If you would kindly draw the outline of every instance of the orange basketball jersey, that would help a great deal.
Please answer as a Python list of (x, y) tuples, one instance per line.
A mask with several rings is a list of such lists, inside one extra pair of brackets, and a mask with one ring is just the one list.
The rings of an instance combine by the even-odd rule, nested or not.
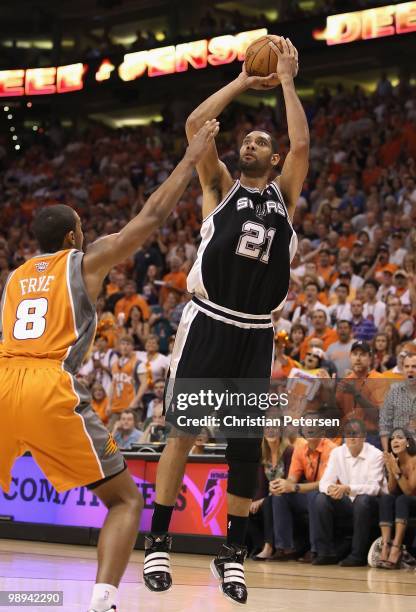
[(2, 328), (2, 343), (0, 347), (0, 359), (17, 357), (56, 360), (64, 363), (66, 369), (72, 373), (76, 373), (94, 338), (96, 327), (96, 317), (95, 310), (86, 292), (82, 275), (82, 252), (72, 249), (59, 251), (53, 254), (45, 254), (32, 258), (11, 273), (6, 284), (2, 298), (0, 331)]
[(119, 358), (112, 366), (113, 387), (112, 392), (112, 401), (111, 405), (113, 413), (119, 413), (129, 407), (135, 396), (134, 373), (137, 362), (138, 361), (134, 353), (126, 362), (124, 358)]

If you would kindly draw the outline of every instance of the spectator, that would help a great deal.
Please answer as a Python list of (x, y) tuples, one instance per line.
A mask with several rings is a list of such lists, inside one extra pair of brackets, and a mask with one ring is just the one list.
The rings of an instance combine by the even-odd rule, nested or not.
[(91, 391), (92, 395), (92, 400), (91, 404), (93, 409), (104, 424), (108, 424), (108, 398), (104, 388), (102, 384), (98, 382), (95, 382), (92, 387)]
[(329, 308), (329, 313), (331, 324), (334, 325), (340, 320), (346, 320), (350, 321), (352, 319), (351, 306), (348, 302), (348, 299), (350, 290), (348, 285), (344, 283), (339, 283), (335, 290), (337, 299), (337, 303)]
[(320, 338), (323, 343), (323, 350), (325, 351), (331, 344), (337, 340), (337, 335), (335, 330), (328, 327), (326, 310), (315, 309), (312, 314), (311, 318), (313, 329), (311, 334), (307, 337), (305, 339), (301, 346), (300, 355), (302, 360), (305, 358), (310, 342), (314, 338)]
[(289, 337), (286, 331), (279, 331), (275, 336), (275, 343), (274, 362), (272, 368), (272, 378), (287, 378), (293, 367), (297, 368), (302, 367), (300, 363), (284, 353), (289, 343)]
[[(382, 537), (382, 548), (379, 562), (377, 566), (386, 569), (399, 569), (403, 551), (403, 544), (409, 519), (416, 516), (416, 443), (414, 437), (407, 431), (399, 428), (394, 430), (389, 439), (388, 451), (384, 455), (384, 460), (388, 476), (388, 494), (382, 496), (380, 500), (380, 526)], [(393, 542), (392, 537), (393, 523), (395, 525)]]
[(352, 327), (350, 321), (339, 319), (337, 322), (337, 332), (338, 340), (330, 345), (326, 352), (326, 357), (335, 364), (338, 378), (342, 378), (346, 376), (351, 367), (351, 362), (350, 355), (352, 346), (354, 341), (352, 337)]
[(378, 497), (385, 489), (383, 453), (365, 440), (365, 432), (360, 421), (352, 421), (346, 425), (345, 436), (345, 443), (331, 452), (327, 467), (319, 483), (319, 493), (316, 498), (314, 506), (316, 514), (316, 538), (318, 555), (312, 564), (319, 565), (337, 564), (339, 558), (335, 544), (335, 523), (342, 519), (347, 527), (352, 528), (353, 537), (350, 554), (339, 562), (342, 567), (367, 566), (367, 556), (371, 539), (371, 530), (376, 519), (378, 508)]
[[(321, 432), (315, 427), (304, 427), (302, 433), (305, 439), (297, 441), (292, 457), (288, 478), (278, 478), (270, 481), (270, 491), (272, 495), (273, 519), (274, 524), (276, 552), (272, 559), (283, 561), (297, 558), (299, 555), (295, 549), (294, 530), (294, 517), (308, 513), (310, 551), (303, 561), (311, 563), (317, 551), (316, 546), (315, 515), (313, 511), (313, 502), (318, 492), (320, 479), (326, 468), (331, 453), (335, 447), (334, 443), (328, 439), (323, 437)], [(314, 414), (308, 412), (309, 417), (313, 418)]]
[(302, 344), (305, 339), (307, 330), (301, 323), (296, 323), (292, 325), (290, 332), (290, 341), (289, 356), (294, 360), (300, 362), (300, 348)]
[(149, 334), (149, 322), (143, 320), (143, 311), (137, 306), (133, 306), (130, 310), (130, 314), (124, 326), (126, 331), (126, 334), (132, 338), (134, 343), (134, 351), (143, 351), (146, 340)]
[(270, 482), (274, 481), (279, 478), (287, 479), (293, 451), (293, 447), (287, 439), (281, 437), (280, 433), (270, 429), (265, 431), (262, 446), (262, 460), (259, 468), (258, 487), (250, 507), (249, 534), (252, 541), (254, 550), (251, 558), (256, 561), (264, 561), (272, 557), (274, 548), (272, 497), (269, 490)]
[(140, 443), (165, 443), (171, 430), (171, 425), (165, 421), (165, 417), (163, 414), (163, 405), (156, 405), (154, 409), (152, 416), (145, 421), (143, 427), (143, 433), (140, 439)]
[(181, 296), (185, 293), (186, 289), (186, 274), (180, 270), (181, 264), (181, 260), (177, 257), (172, 257), (169, 264), (170, 272), (163, 277), (164, 287), (163, 285), (160, 294), (160, 299), (161, 303), (163, 303), (171, 291), (178, 292), (179, 296)]
[(364, 305), (361, 299), (354, 299), (351, 304), (352, 320), (352, 330), (353, 336), (356, 340), (368, 342), (372, 340), (377, 332), (377, 328), (372, 320), (363, 317)]
[(386, 313), (386, 305), (382, 302), (378, 301), (376, 296), (379, 286), (379, 284), (373, 279), (369, 279), (365, 281), (364, 286), (365, 299), (363, 313), (363, 318), (372, 320), (376, 328), (379, 328), (384, 321)]
[(414, 331), (414, 319), (410, 314), (406, 312), (406, 307), (402, 305), (400, 298), (395, 296), (390, 296), (388, 300), (386, 314), (386, 322), (392, 323), (397, 330), (400, 340), (404, 340), (412, 338)]
[(209, 444), (211, 435), (209, 430), (207, 427), (203, 427), (198, 435), (195, 440), (194, 445), (191, 449), (189, 455), (203, 455), (205, 452), (205, 445)]
[(145, 299), (137, 293), (135, 281), (129, 281), (125, 283), (124, 292), (124, 297), (118, 300), (115, 306), (114, 314), (118, 318), (121, 314), (125, 321), (130, 317), (130, 313), (133, 306), (137, 306), (141, 310), (142, 314), (143, 320), (148, 320), (150, 316), (150, 309)]
[(352, 370), (337, 386), (336, 397), (337, 406), (343, 417), (344, 422), (353, 419), (362, 421), (367, 431), (367, 439), (377, 446), (381, 445), (378, 435), (379, 410), (381, 406), (385, 392), (385, 386), (382, 376), (371, 368), (372, 355), (370, 346), (367, 342), (357, 341), (352, 344), (350, 355)]
[(293, 315), (293, 321), (294, 323), (298, 322), (306, 327), (311, 334), (312, 330), (312, 315), (314, 310), (322, 310), (327, 317), (327, 307), (318, 300), (319, 289), (320, 290), (318, 283), (314, 281), (310, 281), (305, 284), (305, 303), (301, 305), (297, 306)]
[(108, 412), (110, 417), (109, 424), (110, 429), (113, 427), (115, 422), (119, 419), (122, 412), (131, 407), (135, 396), (135, 379), (138, 366), (137, 356), (134, 351), (134, 343), (132, 338), (128, 336), (124, 336), (119, 340), (118, 350), (120, 355), (114, 362), (112, 366), (112, 383), (110, 393), (110, 398)]
[(135, 416), (133, 412), (129, 410), (123, 410), (120, 415), (120, 419), (114, 424), (113, 435), (118, 447), (122, 450), (130, 450), (133, 444), (138, 444), (142, 433), (135, 425)]
[(383, 450), (388, 451), (388, 441), (389, 437), (394, 430), (400, 428), (410, 431), (412, 435), (416, 434), (416, 353), (407, 353), (403, 360), (403, 367), (405, 378), (403, 382), (394, 383), (391, 387), (386, 397), (383, 405), (380, 411), (380, 434)]
[(387, 334), (379, 331), (373, 339), (372, 349), (373, 355), (373, 369), (378, 372), (381, 373), (393, 368), (396, 364), (396, 360), (389, 347), (390, 343)]
[(90, 358), (80, 369), (80, 375), (89, 379), (91, 383), (96, 382), (100, 383), (104, 388), (106, 395), (108, 395), (110, 391), (112, 379), (112, 374), (111, 370), (113, 363), (117, 358), (117, 353), (112, 349), (108, 349), (108, 339), (103, 335), (98, 335), (95, 340), (94, 349)]
[(136, 409), (141, 407), (147, 412), (147, 404), (150, 399), (149, 395), (153, 392), (155, 381), (158, 379), (164, 379), (169, 367), (169, 362), (166, 356), (159, 353), (159, 345), (158, 338), (153, 335), (149, 335), (146, 342), (144, 353), (139, 353), (140, 363), (137, 369), (137, 373), (139, 380), (139, 386), (136, 395), (132, 399), (131, 408)]
[(155, 380), (153, 388), (153, 398), (149, 402), (147, 406), (147, 411), (145, 415), (146, 419), (151, 417), (155, 411), (156, 407), (159, 406), (163, 407), (163, 402), (165, 386), (165, 382), (163, 378), (160, 378)]

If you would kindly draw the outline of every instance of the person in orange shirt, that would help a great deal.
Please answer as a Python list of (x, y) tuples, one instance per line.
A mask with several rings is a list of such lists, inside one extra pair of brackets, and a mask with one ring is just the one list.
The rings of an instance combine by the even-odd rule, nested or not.
[(325, 351), (332, 343), (338, 340), (336, 330), (328, 327), (327, 324), (327, 317), (325, 311), (318, 309), (313, 312), (311, 318), (314, 331), (304, 341), (301, 346), (300, 353), (301, 360), (305, 359), (308, 349), (310, 340), (313, 338), (320, 338), (323, 342), (323, 350)]
[(109, 281), (105, 287), (106, 295), (108, 297), (118, 292), (122, 292), (125, 284), (125, 275), (119, 273), (119, 271), (116, 267), (111, 269), (108, 277)]
[(92, 407), (99, 417), (104, 424), (108, 424), (108, 416), (107, 412), (109, 400), (102, 384), (98, 382), (95, 382), (92, 387), (92, 401), (91, 403)]
[(339, 248), (345, 247), (351, 250), (356, 242), (357, 238), (356, 234), (353, 233), (353, 227), (350, 221), (345, 221), (342, 226), (342, 231), (338, 243)]
[(136, 370), (138, 365), (138, 361), (134, 349), (134, 343), (132, 337), (125, 336), (120, 339), (118, 348), (120, 355), (111, 368), (112, 372), (112, 382), (109, 405), (107, 409), (107, 414), (109, 418), (108, 428), (111, 430), (123, 411), (129, 408), (134, 399), (136, 390), (135, 379), (137, 380)]
[(300, 368), (301, 364), (296, 360), (285, 354), (285, 350), (289, 343), (289, 337), (286, 331), (282, 330), (275, 334), (275, 357), (272, 369), (272, 379), (287, 378), (292, 368)]
[[(311, 562), (316, 555), (317, 551), (315, 533), (315, 526), (314, 501), (319, 491), (319, 482), (326, 468), (331, 452), (336, 446), (333, 441), (323, 437), (320, 429), (311, 425), (305, 425), (302, 429), (303, 440), (296, 443), (292, 457), (288, 478), (275, 480), (270, 482), (270, 491), (273, 497), (272, 502), (276, 552), (272, 558), (279, 561), (294, 559), (300, 556), (295, 552), (294, 539), (294, 524), (296, 516), (308, 513), (309, 519), (309, 532), (310, 550), (303, 558), (303, 562)], [(306, 417), (312, 419), (321, 417), (321, 413), (307, 413)]]
[(178, 257), (172, 257), (169, 262), (170, 272), (162, 277), (165, 284), (160, 291), (160, 304), (163, 304), (169, 294), (172, 290), (182, 295), (186, 292), (187, 284), (187, 277), (185, 273), (180, 270), (182, 263)]
[(371, 369), (372, 357), (371, 345), (364, 341), (356, 341), (352, 346), (350, 355), (352, 370), (338, 385), (336, 392), (336, 403), (344, 422), (353, 419), (357, 419), (364, 422), (367, 432), (367, 440), (381, 449), (381, 443), (378, 434), (379, 410), (383, 403), (384, 397), (389, 387), (389, 383), (385, 381), (383, 375)]
[(330, 253), (329, 249), (324, 248), (320, 250), (318, 259), (317, 270), (318, 275), (324, 280), (326, 286), (331, 286), (335, 279), (334, 276), (335, 271), (334, 267), (330, 263)]
[(122, 312), (126, 321), (129, 317), (132, 306), (137, 306), (142, 312), (144, 320), (148, 320), (150, 316), (150, 309), (146, 300), (137, 293), (136, 284), (132, 279), (126, 282), (124, 289), (124, 297), (117, 301), (115, 308), (115, 315), (117, 319)]

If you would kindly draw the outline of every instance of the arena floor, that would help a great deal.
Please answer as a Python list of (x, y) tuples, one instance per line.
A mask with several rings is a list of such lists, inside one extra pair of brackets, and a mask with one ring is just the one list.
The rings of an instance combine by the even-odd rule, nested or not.
[[(256, 563), (249, 560), (246, 565), (247, 582), (250, 588), (248, 604), (241, 610), (263, 612), (279, 611), (292, 612), (359, 612), (413, 612), (415, 608), (416, 585), (415, 572), (378, 570), (367, 568), (346, 569), (335, 567), (314, 567), (295, 563)], [(0, 590), (62, 590), (64, 594), (64, 604), (62, 609), (66, 612), (86, 612), (95, 575), (95, 549), (88, 547), (4, 540), (0, 544)], [(237, 604), (233, 605), (220, 594), (216, 581), (211, 575), (208, 567), (210, 558), (200, 555), (174, 554), (174, 573), (175, 585), (172, 590), (162, 595), (150, 594), (143, 585), (141, 578), (143, 552), (135, 550), (121, 587), (120, 612), (179, 612), (192, 611), (223, 612), (236, 609)], [(25, 607), (26, 610), (41, 610), (45, 607)]]

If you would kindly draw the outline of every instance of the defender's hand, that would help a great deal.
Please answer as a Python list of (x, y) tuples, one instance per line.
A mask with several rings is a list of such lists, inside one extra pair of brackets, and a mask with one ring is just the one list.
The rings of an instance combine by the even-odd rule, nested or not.
[(208, 147), (217, 135), (219, 131), (219, 123), (215, 118), (206, 122), (193, 137), (188, 146), (184, 158), (196, 165), (205, 154)]

